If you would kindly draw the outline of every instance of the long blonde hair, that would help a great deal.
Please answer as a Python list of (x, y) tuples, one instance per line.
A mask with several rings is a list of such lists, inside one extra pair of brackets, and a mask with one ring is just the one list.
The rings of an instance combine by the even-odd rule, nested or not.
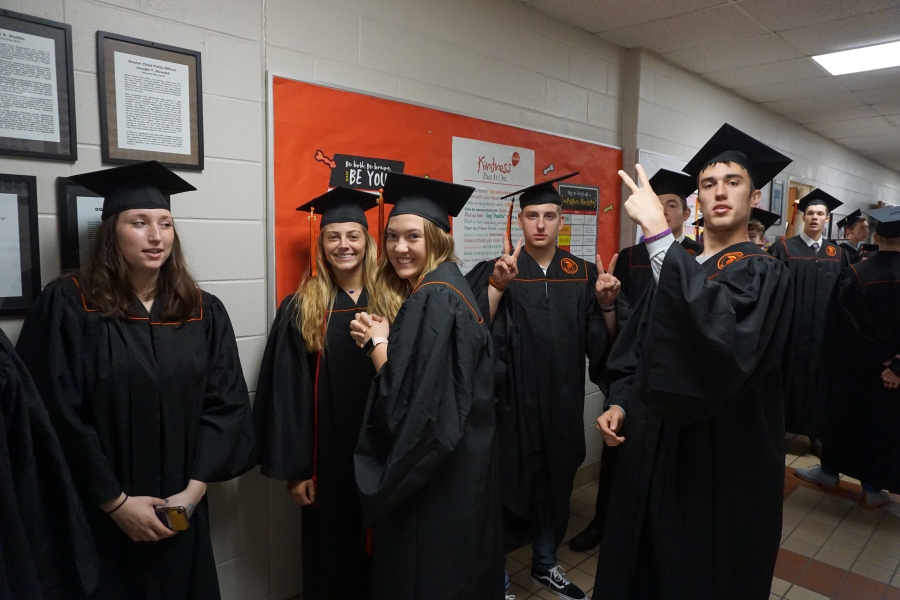
[[(321, 231), (316, 241), (318, 250), (316, 254), (317, 276), (312, 277), (308, 268), (294, 296), (296, 311), (296, 323), (301, 332), (308, 352), (325, 352), (325, 331), (327, 327), (326, 312), (329, 318), (337, 293), (337, 289), (330, 263), (323, 259), (324, 253), (323, 238)], [(376, 261), (377, 249), (375, 241), (365, 228), (362, 228), (366, 239), (365, 254), (362, 264), (364, 284), (371, 302), (372, 295), (376, 285)]]
[(389, 321), (393, 322), (401, 306), (413, 287), (432, 271), (444, 262), (460, 263), (455, 253), (455, 244), (452, 236), (427, 219), (423, 218), (426, 255), (425, 265), (415, 284), (398, 276), (387, 255), (386, 235), (381, 239), (382, 250), (374, 285), (374, 293), (370, 292), (369, 313), (386, 317)]

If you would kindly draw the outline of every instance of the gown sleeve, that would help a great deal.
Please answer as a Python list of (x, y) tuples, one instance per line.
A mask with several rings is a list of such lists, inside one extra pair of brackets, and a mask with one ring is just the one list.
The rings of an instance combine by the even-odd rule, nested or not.
[(465, 277), (476, 299), (479, 311), (486, 319), (490, 320), (490, 311), (488, 295), (489, 279), (492, 275), (496, 260), (490, 259), (479, 263), (465, 275)]
[(473, 399), (475, 365), (470, 360), (477, 354), (471, 347), (475, 342), (472, 333), (475, 316), (455, 292), (446, 286), (431, 285), (407, 298), (391, 328), (388, 347), (388, 359), (373, 381), (358, 445), (354, 455), (356, 479), (367, 522), (373, 522), (422, 488), (452, 453), (464, 434)]
[(783, 263), (787, 263), (787, 255), (785, 243), (781, 241), (775, 244), (774, 244), (768, 249), (768, 253)]
[(585, 331), (586, 347), (589, 367), (588, 374), (591, 381), (599, 386), (604, 394), (608, 393), (608, 389), (605, 385), (604, 372), (607, 358), (609, 353), (610, 337), (602, 310), (597, 302), (595, 290), (598, 274), (598, 270), (595, 264), (587, 262), (588, 276), (588, 281), (585, 293), (586, 318)]
[(64, 451), (78, 491), (87, 504), (95, 506), (117, 498), (123, 491), (103, 451), (96, 430), (82, 419), (82, 411), (86, 410), (83, 389), (84, 356), (82, 342), (85, 312), (80, 295), (72, 280), (56, 280), (47, 286), (34, 303), (26, 316), (16, 349), (34, 379)]
[(274, 479), (291, 480), (307, 480), (312, 478), (314, 473), (313, 441), (314, 431), (313, 381), (304, 340), (296, 324), (297, 307), (292, 294), (283, 301), (274, 320), (267, 342), (262, 362), (253, 410), (257, 443), (257, 461), (263, 475)]
[[(869, 320), (879, 318), (865, 304), (853, 269), (848, 267), (843, 269), (831, 296), (826, 314), (824, 358), (833, 370), (845, 370), (852, 368), (871, 369), (893, 359), (900, 348), (892, 348), (876, 334), (883, 329)], [(891, 306), (884, 306), (885, 311), (893, 310)]]
[(203, 292), (204, 306), (207, 316), (208, 362), (207, 387), (201, 412), (191, 478), (205, 482), (225, 481), (234, 478), (251, 468), (254, 443), (252, 412), (234, 333), (229, 317), (221, 301), (213, 295)]
[(684, 424), (706, 420), (727, 409), (730, 402), (741, 395), (741, 390), (754, 385), (757, 378), (774, 368), (787, 336), (791, 313), (791, 284), (788, 269), (765, 256), (750, 256), (735, 261), (711, 276), (677, 243), (668, 250), (656, 292), (646, 349), (650, 356), (648, 397), (656, 413)]

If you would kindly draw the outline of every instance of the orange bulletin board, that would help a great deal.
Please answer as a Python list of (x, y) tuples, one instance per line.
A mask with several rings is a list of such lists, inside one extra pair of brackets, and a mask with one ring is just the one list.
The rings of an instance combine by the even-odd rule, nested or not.
[[(308, 214), (295, 211), (298, 206), (340, 184), (376, 191), (386, 172), (391, 170), (453, 182), (451, 149), (454, 137), (534, 149), (535, 183), (573, 171), (581, 171), (572, 183), (599, 187), (600, 204), (597, 216), (597, 248), (606, 263), (618, 249), (621, 189), (617, 171), (622, 167), (622, 150), (590, 142), (465, 116), (389, 99), (294, 80), (272, 75), (271, 79), (270, 113), (270, 215), (272, 222), (274, 271), (276, 302), (296, 290), (309, 262)], [(377, 235), (377, 208), (367, 214), (372, 234)], [(508, 204), (498, 204), (498, 213), (505, 216)], [(543, 175), (552, 163), (554, 171)], [(514, 224), (513, 240), (519, 238)]]

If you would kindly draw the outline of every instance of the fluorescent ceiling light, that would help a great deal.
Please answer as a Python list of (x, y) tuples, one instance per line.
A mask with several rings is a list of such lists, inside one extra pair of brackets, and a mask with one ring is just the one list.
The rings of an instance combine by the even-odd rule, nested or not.
[(811, 57), (832, 75), (841, 75), (900, 66), (900, 41), (888, 43)]

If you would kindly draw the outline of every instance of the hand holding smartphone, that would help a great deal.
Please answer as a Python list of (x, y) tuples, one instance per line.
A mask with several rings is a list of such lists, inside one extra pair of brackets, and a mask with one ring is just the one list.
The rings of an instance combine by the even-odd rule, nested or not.
[(185, 507), (181, 506), (159, 506), (155, 510), (157, 516), (164, 526), (174, 531), (183, 531), (189, 529), (189, 524), (188, 513)]

